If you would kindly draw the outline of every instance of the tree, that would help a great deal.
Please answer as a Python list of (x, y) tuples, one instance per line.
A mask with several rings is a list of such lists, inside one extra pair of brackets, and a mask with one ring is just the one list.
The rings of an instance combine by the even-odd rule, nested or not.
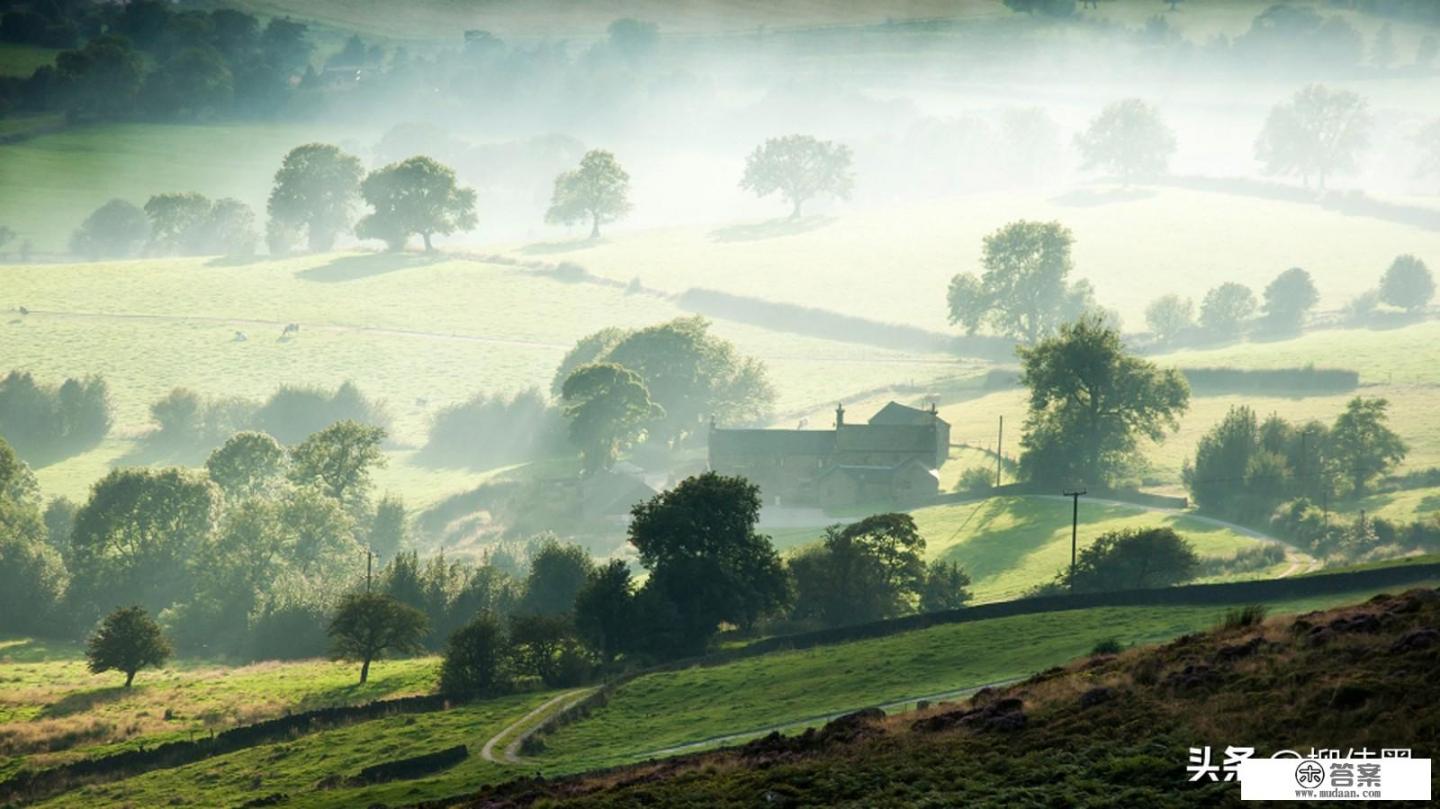
[(286, 450), (272, 437), (262, 432), (241, 432), (233, 435), (220, 447), (214, 450), (207, 459), (205, 465), (209, 476), (232, 502), (254, 497), (267, 497), (275, 494), (284, 481), (287, 467)]
[(846, 199), (854, 184), (851, 149), (844, 145), (799, 134), (768, 139), (748, 156), (740, 187), (762, 198), (778, 191), (792, 207), (790, 219), (799, 219), (804, 203), (822, 192)]
[(1298, 91), (1291, 99), (1272, 108), (1255, 145), (1256, 158), (1264, 164), (1266, 173), (1283, 176), (1298, 174), (1307, 189), (1312, 176), (1317, 179), (1319, 189), (1324, 191), (1326, 176), (1352, 168), (1357, 155), (1367, 144), (1371, 121), (1365, 100), (1349, 90), (1332, 90), (1320, 84), (1311, 84)]
[(295, 233), (305, 230), (310, 251), (321, 252), (331, 249), (338, 235), (348, 229), (363, 173), (360, 160), (329, 144), (312, 143), (295, 148), (286, 155), (275, 177), (267, 208), (272, 224), (280, 230)]
[(1199, 560), (1192, 546), (1170, 527), (1141, 529), (1127, 529), (1105, 533), (1079, 552), (1073, 576), (1067, 567), (1057, 577), (1057, 584), (1078, 593), (1165, 587), (1187, 581), (1196, 575)]
[(383, 558), (391, 559), (408, 544), (406, 509), (403, 501), (398, 497), (387, 494), (378, 501), (367, 535), (369, 548)]
[(1145, 314), (1147, 325), (1160, 343), (1172, 343), (1194, 327), (1194, 306), (1192, 300), (1173, 294), (1169, 294), (1156, 299), (1147, 307)]
[(401, 603), (389, 595), (376, 593), (350, 593), (343, 598), (327, 630), (333, 644), (332, 655), (335, 659), (361, 662), (359, 683), (367, 683), (370, 663), (386, 654), (409, 654), (419, 652), (428, 627), (426, 616), (418, 610)]
[(546, 685), (552, 687), (572, 684), (565, 681), (564, 657), (573, 652), (575, 643), (573, 620), (569, 614), (515, 614), (510, 617), (509, 635), (518, 671), (538, 677)]
[(575, 596), (574, 607), (576, 630), (581, 640), (605, 663), (611, 662), (630, 646), (637, 631), (633, 584), (628, 566), (622, 559), (613, 559), (607, 563), (591, 570), (584, 585)]
[(362, 238), (376, 238), (384, 240), (392, 250), (402, 250), (411, 234), (420, 234), (427, 252), (433, 251), (432, 236), (471, 230), (478, 224), (475, 212), (476, 195), (474, 189), (458, 187), (454, 170), (428, 157), (416, 156), (370, 173), (360, 185), (360, 194), (374, 210), (358, 222), (356, 233)]
[(835, 626), (881, 620), (913, 611), (926, 584), (926, 569), (923, 557), (925, 544), (910, 515), (894, 513), (873, 516), (847, 526), (833, 526), (827, 529), (823, 545), (791, 559), (790, 568), (796, 589), (795, 617), (820, 619), (825, 625)]
[(1328, 446), (1329, 459), (1349, 482), (1355, 495), (1364, 494), (1371, 480), (1389, 471), (1403, 459), (1409, 450), (1406, 444), (1388, 425), (1388, 399), (1356, 397), (1349, 402), (1331, 428)]
[(1200, 325), (1212, 334), (1233, 336), (1254, 313), (1257, 307), (1254, 294), (1248, 287), (1234, 282), (1226, 282), (1210, 290), (1202, 301), (1200, 315)]
[(629, 333), (607, 353), (604, 360), (637, 372), (661, 411), (649, 431), (653, 437), (675, 447), (701, 430), (708, 421), (760, 421), (768, 412), (775, 395), (762, 361), (740, 356), (732, 343), (709, 334), (709, 322), (699, 316), (679, 319)]
[(70, 238), (70, 247), (73, 252), (92, 260), (104, 258), (124, 258), (134, 255), (147, 238), (149, 230), (148, 220), (142, 210), (129, 202), (119, 199), (111, 199), (91, 213)]
[(169, 193), (152, 196), (145, 204), (144, 211), (149, 220), (150, 244), (151, 250), (158, 254), (188, 254), (202, 251), (204, 239), (203, 231), (209, 220), (212, 209), (212, 202), (200, 193)]
[(193, 584), (189, 567), (215, 528), (220, 502), (220, 492), (208, 479), (181, 469), (117, 468), (93, 485), (89, 498), (77, 513), (67, 563), (74, 578), (69, 596), (83, 619), (98, 612), (106, 604), (132, 602), (156, 611), (188, 598)]
[(1177, 146), (1174, 132), (1162, 121), (1156, 109), (1142, 100), (1133, 98), (1111, 103), (1091, 122), (1085, 132), (1076, 136), (1076, 145), (1083, 157), (1083, 168), (1106, 170), (1118, 175), (1127, 186), (1139, 179), (1147, 179), (1164, 174)]
[(371, 469), (385, 465), (386, 460), (380, 448), (385, 436), (384, 429), (350, 420), (337, 422), (310, 436), (290, 451), (290, 479), (299, 485), (316, 484), (323, 493), (339, 502), (356, 516), (368, 506)]
[(133, 606), (114, 610), (106, 616), (101, 626), (87, 641), (87, 658), (89, 671), (96, 674), (112, 670), (126, 674), (125, 687), (130, 688), (136, 673), (144, 667), (160, 667), (170, 658), (172, 651), (160, 628), (142, 607)]
[(610, 151), (592, 150), (585, 154), (578, 169), (560, 174), (555, 180), (551, 203), (545, 218), (547, 223), (568, 225), (589, 220), (592, 225), (590, 239), (599, 238), (601, 224), (613, 222), (627, 214), (632, 207), (629, 201), (629, 177)]
[(1396, 257), (1382, 277), (1379, 293), (1380, 300), (1388, 304), (1399, 307), (1411, 312), (1422, 311), (1434, 297), (1435, 285), (1431, 272), (1423, 261), (1409, 254)]
[(1307, 314), (1319, 300), (1319, 294), (1309, 273), (1298, 267), (1293, 267), (1278, 275), (1264, 290), (1264, 305), (1265, 317), (1273, 328), (1284, 330), (1293, 330), (1301, 327)]
[(51, 631), (56, 606), (63, 594), (67, 583), (66, 571), (53, 544), (47, 537), (48, 521), (43, 521), (39, 509), (38, 486), (30, 469), (4, 440), (0, 438), (0, 632), (31, 634)]
[(563, 544), (552, 538), (546, 538), (532, 555), (530, 570), (525, 583), (525, 594), (517, 608), (523, 613), (550, 615), (569, 613), (574, 610), (576, 595), (584, 587), (589, 576), (594, 569), (594, 564), (585, 548), (575, 544)]
[(627, 536), (651, 574), (644, 588), (655, 598), (655, 606), (673, 608), (676, 625), (668, 649), (671, 653), (702, 650), (724, 621), (747, 629), (760, 618), (784, 607), (790, 596), (785, 572), (768, 537), (755, 533), (761, 503), (758, 487), (741, 478), (708, 472), (685, 480), (672, 489), (634, 506)]
[(200, 233), (200, 243), (204, 252), (217, 253), (228, 256), (247, 256), (253, 254), (258, 236), (255, 229), (255, 214), (249, 206), (233, 198), (222, 198), (214, 203)]
[(482, 612), (449, 637), (440, 672), (439, 688), (442, 693), (465, 699), (489, 697), (505, 692), (509, 685), (510, 649), (505, 629), (495, 617), (487, 612)]
[(135, 100), (142, 84), (143, 64), (141, 56), (123, 36), (103, 35), (90, 40), (80, 49), (63, 51), (56, 56), (54, 76), (58, 85), (58, 95), (69, 118), (76, 121), (124, 117), (133, 114)]
[(1061, 327), (1057, 336), (1020, 350), (1022, 365), (1021, 383), (1029, 389), (1029, 406), (1022, 443), (1021, 472), (1027, 479), (1049, 485), (1104, 484), (1113, 480), (1133, 458), (1140, 436), (1159, 443), (1168, 431), (1178, 430), (1178, 417), (1185, 412), (1189, 401), (1189, 388), (1179, 370), (1165, 369), (1126, 353), (1117, 331), (1091, 315)]
[(621, 448), (643, 435), (644, 426), (662, 416), (664, 411), (650, 399), (650, 394), (640, 377), (633, 371), (612, 363), (602, 363), (580, 367), (567, 379), (562, 389), (563, 414), (570, 420), (570, 439), (581, 449), (585, 471), (592, 473), (609, 468), (614, 462)]
[(971, 335), (986, 323), (995, 331), (1024, 343), (1032, 343), (1052, 333), (1059, 324), (1079, 315), (1093, 305), (1091, 288), (1087, 282), (1066, 283), (1073, 266), (1071, 257), (1072, 233), (1057, 222), (1042, 223), (1022, 220), (1010, 223), (985, 237), (983, 242), (982, 275), (963, 274), (952, 277), (948, 295), (951, 323), (963, 325)]
[(169, 118), (181, 116), (196, 118), (212, 116), (229, 107), (234, 93), (233, 76), (223, 57), (213, 47), (189, 47), (176, 54), (147, 76), (140, 94), (141, 103), (153, 115)]
[(969, 589), (971, 578), (958, 563), (935, 560), (929, 564), (920, 594), (920, 611), (925, 613), (958, 609), (963, 607), (971, 598)]

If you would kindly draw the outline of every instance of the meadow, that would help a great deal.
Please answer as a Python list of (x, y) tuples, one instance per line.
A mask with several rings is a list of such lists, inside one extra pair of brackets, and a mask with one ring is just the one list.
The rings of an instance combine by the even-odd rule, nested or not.
[[(353, 379), (368, 396), (382, 401), (393, 422), (391, 463), (377, 481), (421, 505), (480, 482), (477, 472), (423, 468), (406, 449), (422, 445), (434, 412), (479, 393), (514, 393), (529, 387), (548, 389), (554, 369), (575, 340), (600, 328), (646, 326), (689, 314), (661, 296), (603, 284), (563, 281), (541, 270), (439, 256), (346, 253), (275, 261), (233, 262), (191, 259), (0, 267), (5, 279), (0, 367), (31, 370), (41, 381), (101, 372), (111, 385), (116, 424), (111, 437), (94, 450), (36, 470), (46, 493), (79, 497), (110, 464), (151, 460), (133, 442), (151, 428), (148, 407), (175, 387), (187, 387), (209, 396), (265, 397), (282, 383), (332, 386)], [(978, 366), (941, 355), (919, 355), (782, 333), (719, 320), (713, 331), (766, 362), (777, 390), (777, 413), (805, 410), (854, 392), (978, 371)], [(280, 340), (284, 324), (301, 323), (300, 335)]]
[[(728, 743), (780, 727), (791, 733), (838, 713), (873, 704), (908, 711), (917, 699), (947, 698), (989, 684), (1010, 681), (1087, 654), (1100, 641), (1113, 639), (1125, 645), (1145, 645), (1213, 626), (1225, 610), (1215, 607), (1098, 608), (983, 620), (798, 651), (777, 652), (722, 664), (648, 673), (622, 686), (587, 718), (544, 737), (544, 749), (514, 766), (491, 763), (478, 754), (484, 743), (557, 693), (534, 692), (478, 702), (439, 712), (391, 717), (325, 730), (107, 784), (86, 786), (38, 805), (62, 807), (105, 804), (209, 806), (218, 789), (239, 800), (286, 794), (285, 805), (319, 807), (408, 803), (450, 795), (484, 784), (528, 774), (563, 774)], [(442, 774), (364, 787), (350, 781), (363, 766), (466, 743), (470, 757)], [(1363, 599), (1368, 591), (1270, 603), (1271, 614), (1300, 612)]]
[(234, 667), (217, 661), (178, 660), (161, 669), (141, 671), (131, 689), (125, 689), (120, 674), (90, 674), (80, 645), (13, 639), (0, 640), (0, 776), (8, 775), (23, 762), (39, 766), (216, 731), (296, 711), (432, 692), (436, 681), (436, 657), (377, 662), (368, 683), (358, 684), (358, 668), (352, 664), (320, 661), (266, 662)]

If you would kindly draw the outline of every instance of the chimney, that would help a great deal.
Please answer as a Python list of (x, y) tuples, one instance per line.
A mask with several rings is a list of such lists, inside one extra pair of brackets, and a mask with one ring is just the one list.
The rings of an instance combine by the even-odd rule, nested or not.
[(845, 411), (842, 403), (837, 403), (836, 414), (836, 421), (835, 423), (837, 431), (844, 426), (844, 415)]

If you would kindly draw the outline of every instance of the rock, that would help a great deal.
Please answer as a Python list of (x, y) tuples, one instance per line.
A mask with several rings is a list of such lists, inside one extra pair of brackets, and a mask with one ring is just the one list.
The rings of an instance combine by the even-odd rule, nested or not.
[(1203, 664), (1189, 664), (1182, 669), (1169, 673), (1163, 683), (1164, 688), (1174, 693), (1184, 693), (1206, 689), (1220, 680), (1220, 676), (1208, 666)]
[(1440, 601), (1440, 593), (1428, 588), (1415, 588), (1404, 593), (1393, 601), (1386, 611), (1391, 613), (1402, 614), (1416, 612), (1427, 606), (1433, 605)]
[(1376, 615), (1368, 613), (1362, 613), (1348, 617), (1343, 616), (1332, 621), (1327, 626), (1332, 632), (1341, 633), (1361, 633), (1372, 634), (1380, 631), (1381, 627), (1379, 619)]
[(1256, 653), (1264, 643), (1263, 637), (1257, 636), (1242, 644), (1227, 645), (1219, 648), (1214, 655), (1216, 662), (1225, 663), (1248, 657)]
[(1088, 690), (1081, 695), (1079, 699), (1079, 704), (1082, 709), (1086, 709), (1111, 701), (1116, 698), (1116, 693), (1115, 689), (1103, 686), (1099, 686)]
[(1440, 642), (1440, 631), (1430, 627), (1423, 627), (1408, 631), (1393, 643), (1390, 649), (1390, 653), (1401, 654), (1428, 649)]
[(1317, 626), (1310, 629), (1303, 639), (1305, 645), (1313, 647), (1323, 646), (1333, 639), (1334, 633), (1330, 628)]

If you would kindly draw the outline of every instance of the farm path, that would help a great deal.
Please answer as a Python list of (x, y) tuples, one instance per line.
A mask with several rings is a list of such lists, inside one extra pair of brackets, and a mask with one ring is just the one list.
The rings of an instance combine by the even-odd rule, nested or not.
[(589, 693), (591, 689), (579, 689), (562, 693), (545, 702), (520, 718), (505, 727), (485, 742), (481, 750), (481, 757), (489, 762), (517, 764), (522, 762), (517, 753), (522, 742), (538, 728), (538, 724), (525, 730), (517, 735), (514, 741), (502, 751), (503, 761), (496, 756), (495, 749), (505, 737), (521, 729), (538, 717), (546, 714), (553, 706), (570, 699), (561, 709), (569, 708)]

